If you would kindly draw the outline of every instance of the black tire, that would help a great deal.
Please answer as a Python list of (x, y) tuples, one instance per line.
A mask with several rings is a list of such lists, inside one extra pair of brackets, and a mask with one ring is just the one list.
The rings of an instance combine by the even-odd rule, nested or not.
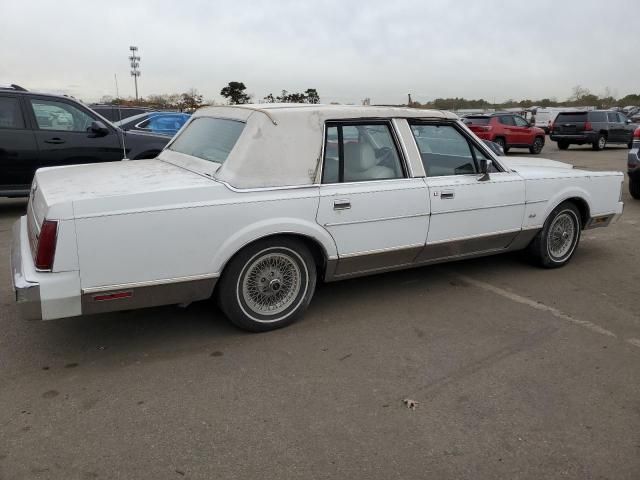
[[(233, 324), (242, 329), (253, 332), (260, 332), (272, 330), (286, 326), (294, 322), (307, 309), (315, 290), (317, 277), (315, 261), (311, 253), (304, 243), (294, 238), (282, 237), (272, 237), (249, 245), (236, 254), (226, 266), (218, 288), (218, 299), (221, 309)], [(278, 302), (278, 294), (284, 303), (280, 305), (281, 310), (275, 313), (267, 313), (260, 311), (257, 302)], [(292, 279), (293, 285), (288, 286), (285, 278), (288, 274)], [(264, 305), (267, 310), (276, 305)], [(275, 265), (266, 260), (281, 262)], [(285, 298), (281, 298), (284, 291)]]
[(536, 137), (533, 144), (532, 145), (529, 149), (530, 153), (533, 154), (540, 154), (544, 146), (544, 139), (541, 137)]
[[(547, 218), (543, 227), (528, 247), (528, 252), (530, 256), (535, 263), (545, 268), (556, 268), (561, 267), (567, 264), (575, 252), (579, 243), (582, 226), (580, 213), (577, 207), (571, 202), (564, 202), (555, 208)], [(554, 246), (549, 244), (554, 241), (561, 241), (562, 249), (558, 252), (553, 252)]]
[(600, 134), (597, 139), (592, 145), (592, 149), (595, 151), (599, 151), (604, 149), (606, 147), (607, 139), (606, 135), (602, 134)]
[(640, 179), (629, 179), (629, 191), (631, 195), (634, 199), (639, 199), (640, 201)]
[(632, 141), (627, 144), (629, 149), (632, 149), (633, 147), (633, 143)]
[(494, 140), (494, 142), (500, 146), (503, 150), (506, 154), (508, 150), (508, 148), (506, 145), (506, 140), (502, 137), (496, 137)]
[(570, 144), (568, 142), (564, 141), (558, 141), (557, 143), (558, 149), (562, 150), (566, 150), (568, 149)]

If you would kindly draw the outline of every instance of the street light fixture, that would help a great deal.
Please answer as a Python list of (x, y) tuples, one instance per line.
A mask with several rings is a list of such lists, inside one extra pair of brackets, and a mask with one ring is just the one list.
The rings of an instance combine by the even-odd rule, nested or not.
[(141, 73), (139, 69), (141, 57), (137, 55), (138, 50), (138, 46), (130, 46), (129, 49), (131, 51), (131, 55), (128, 57), (130, 61), (131, 70), (130, 74), (134, 77), (135, 93), (136, 101), (138, 101), (138, 89), (137, 80)]

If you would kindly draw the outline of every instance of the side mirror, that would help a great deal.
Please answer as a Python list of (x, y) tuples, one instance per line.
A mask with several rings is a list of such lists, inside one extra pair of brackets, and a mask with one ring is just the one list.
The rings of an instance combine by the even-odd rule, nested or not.
[(94, 121), (90, 124), (89, 131), (97, 136), (103, 136), (108, 134), (109, 130), (103, 122), (99, 121)]
[(630, 124), (633, 122), (629, 119), (627, 119), (626, 122), (626, 124)]
[(482, 158), (481, 160), (480, 158), (480, 172), (482, 176), (477, 180), (479, 181), (486, 181), (490, 179), (489, 171), (492, 164), (492, 161), (487, 159)]

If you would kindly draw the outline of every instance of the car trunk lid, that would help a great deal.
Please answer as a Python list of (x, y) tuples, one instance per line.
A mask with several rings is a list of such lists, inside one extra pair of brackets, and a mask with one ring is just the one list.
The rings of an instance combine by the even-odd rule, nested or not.
[(554, 124), (554, 134), (578, 134), (585, 131), (585, 126), (588, 122), (588, 116), (587, 112), (562, 112), (556, 118)]

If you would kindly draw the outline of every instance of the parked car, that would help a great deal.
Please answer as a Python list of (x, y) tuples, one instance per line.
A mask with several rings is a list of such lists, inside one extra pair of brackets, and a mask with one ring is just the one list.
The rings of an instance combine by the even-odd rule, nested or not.
[(531, 154), (538, 154), (542, 151), (545, 141), (545, 132), (541, 129), (530, 125), (522, 116), (506, 112), (496, 113), (478, 115), (471, 115), (464, 117), (464, 121), (467, 125), (476, 135), (482, 139), (492, 141), (500, 145), (506, 154), (512, 148), (528, 148)]
[(636, 199), (640, 199), (640, 127), (635, 130), (632, 145), (628, 155), (628, 165), (629, 189), (631, 196)]
[(112, 122), (120, 121), (129, 118), (133, 116), (151, 112), (154, 110), (148, 107), (135, 107), (106, 104), (90, 104), (89, 107), (102, 116)]
[(192, 115), (178, 112), (164, 112), (152, 111), (154, 112), (144, 113), (130, 117), (124, 120), (114, 122), (115, 125), (126, 131), (136, 131), (149, 132), (162, 135), (166, 135), (171, 137), (175, 135), (178, 131), (187, 121)]
[(621, 113), (611, 110), (592, 110), (590, 111), (569, 111), (559, 113), (552, 127), (550, 137), (552, 141), (556, 141), (559, 149), (564, 150), (568, 149), (571, 144), (591, 144), (594, 150), (600, 150), (605, 148), (607, 144), (626, 144), (631, 148), (633, 132), (638, 125), (634, 124)]
[(503, 156), (506, 154), (505, 153), (502, 147), (498, 144), (494, 142), (487, 140), (483, 140), (484, 143), (491, 149), (493, 153), (499, 156)]
[(547, 108), (537, 108), (535, 112), (535, 126), (544, 130), (546, 134), (550, 133), (551, 127), (557, 115), (562, 111), (567, 111), (567, 109), (553, 107)]
[(27, 214), (14, 225), (11, 262), (16, 299), (26, 317), (49, 319), (166, 304), (186, 303), (215, 296), (228, 318), (237, 326), (254, 332), (287, 326), (302, 314), (312, 299), (317, 281), (330, 281), (453, 260), (525, 249), (544, 268), (565, 266), (575, 252), (583, 229), (606, 226), (622, 212), (620, 198), (622, 172), (586, 171), (561, 162), (521, 158), (517, 162), (497, 156), (450, 112), (385, 107), (245, 105), (201, 108), (156, 159), (39, 169), (35, 177)]
[(36, 170), (42, 167), (121, 160), (125, 154), (130, 159), (153, 158), (162, 150), (168, 141), (168, 137), (131, 132), (125, 135), (121, 130), (73, 98), (30, 92), (20, 87), (0, 88), (0, 197), (14, 197), (27, 196)]

